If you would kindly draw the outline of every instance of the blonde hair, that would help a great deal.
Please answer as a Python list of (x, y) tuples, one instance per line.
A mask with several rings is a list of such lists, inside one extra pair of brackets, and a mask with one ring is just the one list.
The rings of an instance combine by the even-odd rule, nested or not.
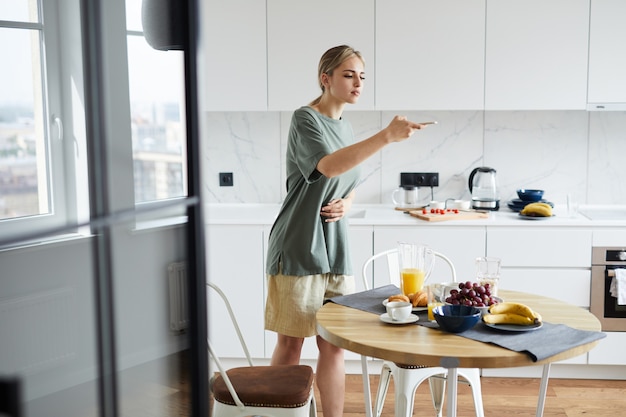
[(318, 67), (318, 79), (319, 85), (323, 93), (308, 105), (315, 105), (319, 103), (323, 94), (325, 89), (321, 80), (322, 75), (325, 74), (332, 75), (333, 71), (338, 67), (346, 60), (354, 56), (358, 57), (364, 64), (364, 60), (360, 52), (347, 45), (340, 45), (327, 50), (320, 59)]

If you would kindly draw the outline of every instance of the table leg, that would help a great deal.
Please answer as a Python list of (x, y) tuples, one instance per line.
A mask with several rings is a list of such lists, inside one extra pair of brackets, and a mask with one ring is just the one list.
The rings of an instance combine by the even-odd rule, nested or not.
[(447, 411), (446, 413), (447, 417), (456, 417), (457, 405), (457, 395), (458, 375), (457, 368), (448, 368), (447, 381)]
[(536, 413), (536, 417), (542, 417), (543, 415), (544, 408), (547, 391), (548, 382), (550, 370), (550, 363), (544, 364), (541, 382), (537, 408)]
[(369, 375), (367, 360), (366, 356), (362, 355), (361, 357), (362, 373), (364, 394), (365, 412), (365, 417), (372, 417), (372, 406), (370, 386)]

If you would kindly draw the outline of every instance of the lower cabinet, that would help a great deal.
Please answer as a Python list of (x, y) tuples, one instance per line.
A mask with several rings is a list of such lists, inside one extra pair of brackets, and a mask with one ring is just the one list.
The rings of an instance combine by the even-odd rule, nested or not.
[[(362, 265), (373, 254), (397, 247), (398, 240), (425, 244), (449, 257), (454, 263), (459, 281), (472, 280), (475, 276), (475, 257), (492, 256), (502, 258), (501, 287), (512, 290), (528, 291), (558, 299), (585, 308), (589, 308), (590, 296), (592, 231), (583, 229), (487, 227), (478, 226), (464, 227), (424, 227), (354, 225), (350, 226), (351, 254), (357, 291), (363, 291)], [(264, 331), (264, 308), (266, 296), (265, 265), (267, 242), (272, 225), (210, 225), (207, 229), (207, 280), (216, 283), (229, 298), (253, 358), (271, 358), (276, 342), (276, 333)], [(209, 317), (209, 336), (219, 355), (228, 358), (243, 358), (235, 332), (227, 318), (227, 311), (209, 291), (208, 307)], [(626, 358), (622, 353), (626, 340), (626, 332), (609, 332), (599, 345), (587, 354), (561, 362), (565, 364), (626, 365)], [(318, 351), (314, 338), (306, 338), (302, 359), (316, 360)], [(450, 269), (440, 261), (433, 271), (433, 281), (449, 281)], [(386, 274), (375, 267), (370, 288), (387, 284)], [(518, 371), (503, 370), (485, 370), (484, 375), (515, 376)], [(346, 351), (346, 360), (358, 360), (360, 355)]]
[(487, 255), (502, 259), (501, 279), (500, 286), (509, 290), (526, 291), (558, 299), (588, 309), (590, 302), (591, 268), (591, 253), (592, 231), (587, 229), (529, 228), (524, 229), (503, 227), (501, 228), (489, 228), (487, 232)]
[[(263, 358), (266, 354), (263, 341), (264, 337), (263, 308), (265, 300), (264, 294), (264, 226), (256, 225), (210, 225), (207, 229), (206, 237), (207, 245), (207, 281), (214, 283), (221, 288), (230, 301), (251, 355), (255, 358)], [(232, 327), (227, 311), (216, 294), (210, 288), (208, 292), (209, 338), (220, 357), (240, 358), (244, 357), (235, 331)]]
[(626, 365), (626, 357), (624, 354), (624, 346), (626, 346), (626, 332), (606, 332), (607, 337), (601, 340), (598, 345), (588, 353), (588, 363), (592, 365)]

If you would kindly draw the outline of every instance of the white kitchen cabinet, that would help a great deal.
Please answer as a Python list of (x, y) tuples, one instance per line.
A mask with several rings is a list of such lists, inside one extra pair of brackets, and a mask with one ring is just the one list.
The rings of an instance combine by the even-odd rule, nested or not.
[(322, 93), (318, 83), (317, 70), (320, 58), (325, 51), (332, 47), (344, 44), (351, 46), (362, 53), (365, 61), (366, 80), (362, 94), (357, 104), (348, 106), (346, 110), (370, 110), (374, 108), (375, 53), (374, 48), (374, 0), (344, 0), (339, 2), (332, 0), (319, 0), (306, 2), (287, 0), (267, 0), (267, 19), (268, 89), (269, 111), (292, 111), (310, 102)]
[(624, 354), (624, 346), (626, 346), (626, 332), (606, 332), (607, 338), (600, 340), (598, 345), (588, 353), (588, 360), (589, 364), (598, 365), (626, 365), (626, 357)]
[(619, 103), (626, 103), (626, 47), (626, 26), (624, 22), (626, 18), (626, 3), (622, 0), (591, 0), (589, 55), (589, 78), (588, 93), (589, 109), (595, 109), (599, 105), (604, 105), (610, 109), (612, 104)]
[(485, 74), (485, 110), (573, 110), (586, 108), (588, 39), (589, 31), (589, 0), (487, 0)]
[(509, 290), (527, 292), (553, 298), (584, 308), (588, 309), (590, 305), (590, 291), (591, 273), (589, 269), (558, 269), (516, 268), (506, 267), (501, 270), (500, 287)]
[(504, 228), (489, 228), (487, 232), (487, 255), (502, 259), (501, 279), (500, 286), (507, 289), (534, 293), (558, 299), (588, 309), (590, 302), (591, 268), (591, 253), (592, 231), (587, 229), (565, 229), (542, 227), (543, 228)]
[[(432, 227), (375, 226), (374, 252), (378, 253), (390, 249), (396, 248), (399, 241), (411, 242), (426, 245), (448, 257), (453, 263), (455, 267), (458, 281), (474, 280), (475, 276), (475, 257), (485, 256), (485, 239), (486, 233), (484, 227)], [(451, 281), (450, 270), (446, 263), (440, 261), (436, 263), (430, 279), (434, 282), (442, 282)], [(386, 275), (380, 267), (375, 265), (374, 274), (375, 285), (379, 286), (387, 284)]]
[[(365, 290), (362, 278), (362, 268), (366, 260), (374, 254), (373, 250), (374, 246), (374, 230), (373, 226), (358, 226), (350, 225), (350, 236), (351, 254), (356, 285), (356, 291), (361, 291)], [(373, 288), (373, 282), (370, 282), (368, 287)]]
[(200, 76), (201, 82), (201, 109), (208, 111), (267, 111), (267, 81), (266, 8), (265, 0), (231, 0), (227, 2), (216, 0), (206, 0), (206, 7), (202, 8), (204, 14), (200, 25), (202, 41), (200, 46), (201, 54)]
[(545, 267), (591, 268), (591, 249), (592, 233), (591, 229), (573, 228), (536, 227), (523, 228), (514, 227), (489, 227), (487, 233), (487, 255), (502, 258), (502, 267), (532, 267), (536, 268)]
[[(255, 225), (210, 225), (207, 230), (207, 281), (214, 283), (222, 289), (229, 299), (252, 357), (261, 358), (265, 357), (264, 344), (264, 279), (263, 237), (264, 239), (263, 226)], [(228, 319), (227, 312), (220, 300), (212, 291), (208, 292), (209, 335), (218, 355), (222, 357), (243, 357), (236, 334)]]
[(485, 0), (387, 0), (376, 2), (376, 108), (394, 110), (451, 110), (482, 109), (484, 104), (485, 4)]

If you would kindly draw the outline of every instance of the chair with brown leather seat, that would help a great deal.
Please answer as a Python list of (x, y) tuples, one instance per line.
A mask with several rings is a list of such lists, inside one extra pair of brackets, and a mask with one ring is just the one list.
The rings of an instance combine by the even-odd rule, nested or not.
[(313, 369), (306, 365), (259, 366), (254, 365), (234, 314), (229, 301), (221, 289), (214, 284), (208, 283), (209, 287), (219, 294), (224, 302), (249, 366), (238, 367), (225, 370), (211, 345), (210, 340), (207, 340), (209, 352), (219, 371), (211, 380), (210, 387), (213, 398), (213, 408), (212, 415), (216, 417), (266, 416), (273, 417), (316, 417), (316, 406), (313, 387), (314, 377)]

